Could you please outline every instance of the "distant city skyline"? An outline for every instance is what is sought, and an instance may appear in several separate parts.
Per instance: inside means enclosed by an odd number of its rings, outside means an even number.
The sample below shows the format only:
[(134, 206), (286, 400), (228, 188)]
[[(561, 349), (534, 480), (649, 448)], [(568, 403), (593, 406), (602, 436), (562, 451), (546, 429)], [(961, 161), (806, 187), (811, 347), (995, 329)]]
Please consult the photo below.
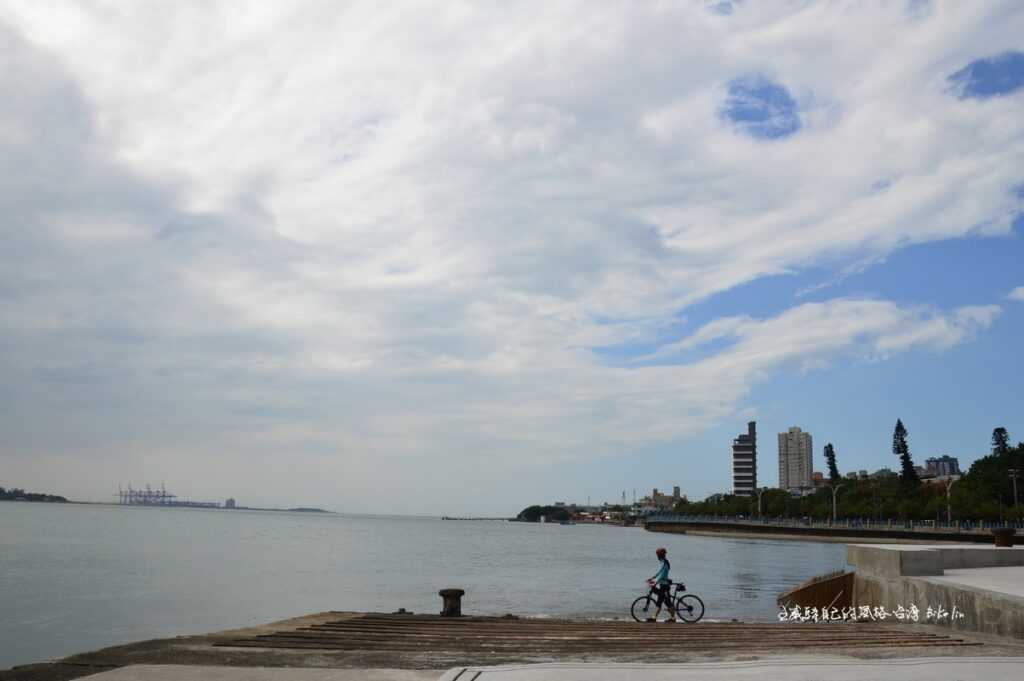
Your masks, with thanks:
[(1024, 399), (1020, 394), (1020, 341), (1024, 334), (1024, 4), (1011, 0), (971, 3), (397, 3), (385, 10), (379, 3), (134, 3), (124, 12), (80, 2), (0, 2), (0, 175), (0, 485), (106, 502), (120, 480), (158, 480), (190, 499), (222, 499), (228, 493), (251, 507), (306, 505), (346, 512), (499, 517), (549, 499), (617, 499), (623, 490), (680, 487), (691, 500), (734, 488), (732, 442), (750, 421), (762, 432), (760, 486), (776, 486), (772, 435), (796, 424), (835, 446), (841, 471), (899, 467), (889, 448), (895, 419), (905, 422), (915, 464), (948, 453), (969, 469), (998, 425), (1024, 440)]

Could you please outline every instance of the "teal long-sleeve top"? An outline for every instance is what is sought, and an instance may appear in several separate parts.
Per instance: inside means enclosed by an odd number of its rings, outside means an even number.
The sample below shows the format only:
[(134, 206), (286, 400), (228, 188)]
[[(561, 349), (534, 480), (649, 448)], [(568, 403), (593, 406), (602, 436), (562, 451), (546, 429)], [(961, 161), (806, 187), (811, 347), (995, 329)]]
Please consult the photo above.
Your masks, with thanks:
[(656, 584), (664, 584), (669, 582), (669, 576), (670, 564), (667, 559), (663, 558), (658, 572), (652, 578)]

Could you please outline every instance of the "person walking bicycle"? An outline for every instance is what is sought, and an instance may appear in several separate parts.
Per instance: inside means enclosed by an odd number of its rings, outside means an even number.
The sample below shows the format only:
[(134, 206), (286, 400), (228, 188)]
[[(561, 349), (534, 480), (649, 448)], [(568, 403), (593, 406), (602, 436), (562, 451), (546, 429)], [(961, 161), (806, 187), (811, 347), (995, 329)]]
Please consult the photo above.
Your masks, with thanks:
[(653, 616), (647, 618), (647, 622), (656, 622), (663, 606), (667, 607), (669, 615), (668, 622), (676, 622), (676, 611), (671, 593), (671, 581), (668, 576), (671, 566), (667, 556), (667, 551), (664, 547), (660, 547), (655, 551), (660, 563), (658, 572), (646, 581), (657, 591), (656, 609)]
[(679, 620), (689, 623), (695, 623), (702, 619), (704, 612), (704, 605), (702, 600), (694, 594), (686, 592), (686, 585), (680, 582), (673, 582), (669, 577), (671, 566), (667, 558), (667, 550), (661, 546), (655, 551), (660, 563), (658, 572), (646, 580), (650, 592), (634, 600), (630, 610), (631, 616), (638, 622), (656, 622), (663, 606), (667, 607), (670, 617), (666, 622), (675, 622)]

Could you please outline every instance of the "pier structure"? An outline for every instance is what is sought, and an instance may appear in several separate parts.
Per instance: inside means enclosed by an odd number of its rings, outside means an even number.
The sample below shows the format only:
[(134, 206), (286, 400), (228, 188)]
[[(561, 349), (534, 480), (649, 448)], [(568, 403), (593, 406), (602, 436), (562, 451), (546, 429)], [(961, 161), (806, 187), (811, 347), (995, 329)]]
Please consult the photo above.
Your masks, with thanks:
[(221, 504), (216, 502), (207, 502), (183, 500), (176, 495), (167, 491), (162, 483), (159, 489), (154, 489), (147, 483), (143, 489), (136, 489), (129, 483), (126, 490), (119, 485), (118, 494), (118, 505), (162, 506), (179, 507), (220, 508)]

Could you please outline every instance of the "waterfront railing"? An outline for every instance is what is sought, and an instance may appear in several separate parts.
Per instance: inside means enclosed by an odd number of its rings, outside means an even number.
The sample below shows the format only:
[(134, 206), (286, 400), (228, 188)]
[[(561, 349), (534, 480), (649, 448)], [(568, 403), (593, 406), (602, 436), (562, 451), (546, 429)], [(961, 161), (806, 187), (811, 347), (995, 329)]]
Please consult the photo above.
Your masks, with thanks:
[(1024, 529), (1024, 521), (1016, 520), (993, 521), (977, 520), (956, 520), (952, 521), (855, 518), (824, 519), (804, 518), (757, 517), (714, 515), (684, 515), (669, 513), (653, 513), (646, 517), (646, 522), (687, 523), (714, 523), (734, 525), (746, 525), (760, 527), (767, 526), (783, 528), (809, 527), (816, 528), (835, 528), (872, 530), (917, 531), (924, 533), (931, 531), (949, 531), (987, 533), (996, 528), (1007, 528)]

